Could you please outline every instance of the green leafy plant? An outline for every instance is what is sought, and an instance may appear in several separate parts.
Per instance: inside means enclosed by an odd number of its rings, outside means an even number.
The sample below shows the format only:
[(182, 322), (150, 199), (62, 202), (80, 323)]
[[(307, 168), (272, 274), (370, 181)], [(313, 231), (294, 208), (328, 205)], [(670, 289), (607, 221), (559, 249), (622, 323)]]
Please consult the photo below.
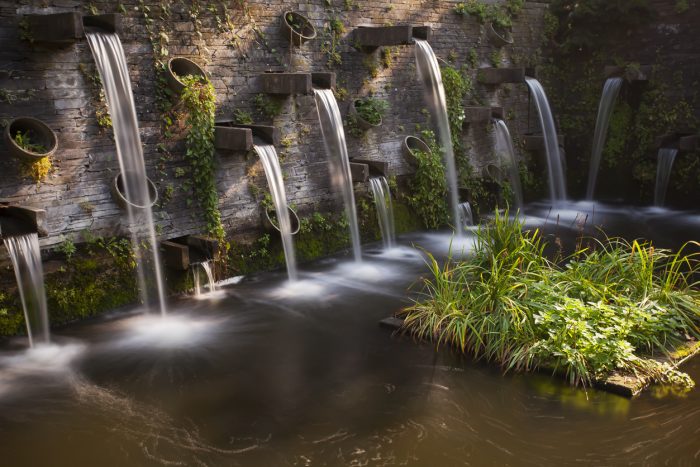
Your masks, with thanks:
[(388, 102), (384, 100), (372, 98), (368, 97), (369, 98), (360, 99), (356, 100), (354, 104), (358, 116), (367, 122), (373, 125), (377, 125), (382, 122), (382, 118), (388, 108)]
[(475, 0), (468, 0), (465, 2), (459, 3), (454, 7), (455, 14), (473, 16), (481, 24), (491, 23), (496, 26), (502, 29), (507, 29), (511, 27), (513, 18), (517, 16), (524, 6), (524, 0), (509, 0), (503, 4), (490, 4)]
[(258, 111), (264, 115), (269, 118), (273, 118), (281, 114), (283, 109), (283, 101), (279, 98), (270, 96), (266, 94), (260, 93), (255, 96), (254, 100), (254, 104)]
[(64, 254), (67, 260), (70, 260), (73, 255), (74, 255), (76, 251), (76, 247), (73, 241), (69, 238), (65, 238), (62, 243), (58, 246), (56, 250), (61, 253)]
[(223, 241), (225, 233), (221, 221), (221, 216), (218, 206), (219, 199), (216, 185), (214, 152), (214, 131), (216, 98), (213, 85), (207, 80), (199, 76), (187, 76), (180, 79), (186, 85), (181, 93), (181, 99), (187, 112), (186, 123), (188, 130), (186, 138), (186, 148), (185, 158), (190, 163), (193, 189), (207, 224), (208, 233)]
[(412, 150), (417, 162), (416, 172), (409, 186), (408, 204), (417, 214), (426, 228), (435, 229), (445, 225), (448, 219), (447, 188), (443, 162), (442, 152), (436, 142), (432, 131), (427, 130), (422, 132), (421, 136), (430, 148), (430, 152)]
[(30, 130), (23, 131), (25, 132), (19, 131), (15, 132), (13, 139), (18, 146), (26, 151), (31, 152), (37, 154), (41, 154), (46, 153), (48, 149), (43, 145), (34, 141), (34, 136)]
[(607, 239), (578, 250), (562, 265), (553, 262), (544, 256), (546, 244), (538, 231), (524, 231), (520, 219), (496, 212), (492, 222), (479, 228), (473, 256), (465, 260), (448, 259), (442, 266), (430, 255), (428, 261), (432, 276), (423, 283), (423, 296), (404, 311), (406, 330), (421, 338), (433, 340), (436, 344), (453, 346), (476, 357), (499, 363), (505, 371), (545, 368), (564, 374), (571, 384), (588, 386), (615, 373), (645, 375), (655, 380), (690, 387), (694, 384), (688, 376), (649, 357), (657, 353), (667, 353), (687, 340), (687, 336), (700, 337), (700, 292), (693, 278), (700, 269), (697, 253), (685, 254), (683, 249), (675, 253), (655, 248), (647, 242)]
[(255, 123), (250, 113), (244, 110), (240, 109), (236, 109), (233, 114), (233, 121), (238, 124), (244, 124), (249, 125)]

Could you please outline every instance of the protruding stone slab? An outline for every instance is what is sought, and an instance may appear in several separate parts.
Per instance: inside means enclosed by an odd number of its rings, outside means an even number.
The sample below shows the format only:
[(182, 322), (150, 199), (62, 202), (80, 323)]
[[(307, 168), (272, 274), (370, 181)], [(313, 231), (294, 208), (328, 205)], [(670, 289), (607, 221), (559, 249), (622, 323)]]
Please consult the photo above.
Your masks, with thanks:
[(234, 128), (246, 128), (251, 130), (253, 138), (259, 138), (268, 144), (279, 145), (279, 132), (275, 126), (259, 125), (239, 124), (229, 120), (221, 120), (216, 122), (216, 126), (226, 126)]
[(524, 68), (479, 68), (477, 75), (478, 82), (483, 84), (494, 85), (508, 83), (521, 83), (525, 81), (525, 73)]
[(353, 32), (353, 41), (364, 48), (374, 48), (382, 46), (409, 45), (413, 43), (412, 25), (382, 26), (363, 26), (356, 28)]
[(84, 35), (83, 23), (81, 14), (77, 12), (66, 12), (43, 15), (39, 14), (25, 15), (29, 30), (29, 34), (33, 41), (38, 43), (52, 45), (69, 45), (82, 38)]
[(354, 182), (367, 182), (369, 179), (369, 166), (363, 163), (349, 162), (350, 168), (353, 183)]
[(311, 75), (312, 85), (317, 88), (324, 89), (335, 89), (336, 85), (336, 74), (333, 72), (312, 72)]
[[(527, 133), (522, 135), (523, 147), (525, 150), (535, 152), (541, 152), (545, 151), (544, 136), (541, 134)], [(565, 136), (562, 134), (558, 134), (557, 137), (559, 146), (564, 146), (565, 142)]]
[(492, 113), (491, 107), (473, 106), (467, 106), (463, 108), (465, 117), (462, 123), (464, 125), (475, 123), (481, 123), (490, 121), (492, 117), (491, 115)]
[(213, 258), (219, 250), (219, 244), (218, 240), (212, 237), (205, 235), (190, 235), (186, 237), (187, 245), (196, 250), (205, 256), (205, 258)]
[(353, 158), (351, 162), (361, 164), (366, 164), (369, 168), (370, 174), (374, 174), (384, 176), (388, 174), (389, 163), (385, 161), (381, 161), (368, 159), (358, 158)]
[(491, 117), (495, 119), (499, 119), (504, 120), (505, 118), (505, 111), (503, 107), (501, 106), (492, 106), (491, 109)]
[(604, 66), (604, 78), (607, 79), (613, 77), (621, 77), (630, 82), (647, 82), (651, 77), (653, 69), (652, 65), (641, 65), (639, 66)]
[(432, 37), (432, 27), (425, 25), (421, 26), (412, 26), (412, 34), (414, 38), (429, 41)]
[(285, 95), (308, 94), (312, 93), (312, 81), (310, 73), (266, 73), (259, 75), (261, 91), (268, 94)]
[(167, 240), (165, 241), (161, 241), (160, 246), (161, 254), (166, 267), (177, 270), (188, 270), (190, 266), (189, 248), (187, 245)]
[(693, 132), (689, 129), (679, 129), (679, 130), (666, 133), (662, 135), (655, 138), (655, 147), (660, 148), (671, 148), (680, 149), (680, 142), (682, 138), (695, 136)]
[(84, 28), (97, 28), (107, 32), (120, 34), (122, 30), (121, 23), (121, 15), (117, 14), (104, 14), (100, 15), (87, 15), (83, 16), (83, 24)]
[(0, 238), (9, 235), (18, 235), (32, 233), (36, 233), (41, 237), (47, 236), (48, 233), (45, 227), (46, 210), (30, 207), (14, 205), (8, 202), (0, 202)]
[(253, 148), (253, 137), (252, 130), (248, 128), (231, 127), (225, 124), (217, 124), (215, 127), (215, 149), (223, 151), (247, 151)]

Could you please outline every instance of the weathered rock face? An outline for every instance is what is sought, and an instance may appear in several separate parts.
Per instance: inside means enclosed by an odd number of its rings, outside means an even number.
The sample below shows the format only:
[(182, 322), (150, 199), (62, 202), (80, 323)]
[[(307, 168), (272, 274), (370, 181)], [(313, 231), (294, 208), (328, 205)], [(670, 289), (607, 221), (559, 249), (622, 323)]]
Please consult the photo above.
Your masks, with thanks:
[[(20, 176), (18, 164), (0, 147), (0, 198), (46, 210), (47, 237), (42, 240), (43, 247), (53, 245), (68, 237), (81, 242), (80, 231), (89, 230), (96, 235), (121, 234), (124, 220), (108, 189), (118, 169), (111, 129), (99, 127), (95, 114), (97, 88), (89, 79), (96, 71), (85, 39), (53, 49), (21, 40), (23, 14), (78, 11), (85, 14), (92, 5), (100, 13), (122, 13), (122, 41), (127, 55), (149, 176), (158, 185), (163, 203), (155, 212), (156, 221), (164, 239), (203, 232), (204, 223), (186, 204), (192, 195), (182, 188), (188, 176), (183, 174), (184, 129), (175, 124), (175, 136), (163, 137), (161, 115), (156, 106), (157, 83), (149, 28), (172, 56), (185, 56), (205, 67), (217, 91), (218, 117), (231, 118), (235, 110), (250, 112), (256, 121), (279, 127), (288, 199), (304, 213), (338, 208), (330, 185), (313, 96), (303, 95), (282, 98), (282, 113), (270, 119), (255, 109), (254, 100), (261, 87), (256, 77), (267, 71), (309, 72), (336, 71), (337, 87), (347, 91), (347, 99), (339, 104), (344, 115), (351, 99), (371, 94), (390, 102), (381, 130), (370, 130), (363, 138), (348, 137), (349, 156), (388, 162), (388, 173), (401, 176), (412, 172), (402, 155), (401, 144), (406, 134), (416, 134), (416, 125), (431, 127), (424, 109), (422, 88), (416, 79), (412, 44), (371, 52), (353, 49), (352, 30), (361, 24), (385, 25), (390, 24), (431, 25), (431, 43), (438, 56), (456, 66), (486, 66), (494, 49), (487, 44), (483, 30), (473, 18), (457, 16), (453, 11), (456, 2), (373, 2), (360, 0), (349, 3), (317, 1), (301, 4), (284, 0), (244, 1), (225, 12), (218, 2), (177, 1), (164, 12), (157, 1), (111, 1), (31, 0), (20, 2), (0, 0), (0, 120), (22, 115), (43, 119), (59, 136), (59, 149), (54, 157), (54, 172), (39, 186)], [(238, 234), (258, 228), (260, 205), (249, 189), (249, 183), (264, 183), (264, 177), (249, 177), (257, 158), (241, 153), (223, 153), (217, 157), (217, 178), (222, 216), (227, 233)], [(503, 64), (529, 65), (541, 44), (542, 17), (546, 2), (528, 2), (513, 26), (515, 45), (504, 49)], [(527, 130), (527, 90), (522, 84), (482, 87), (474, 79), (479, 105), (499, 105), (510, 111), (513, 134)], [(296, 48), (281, 33), (282, 11), (299, 10), (316, 26), (318, 37)], [(485, 125), (471, 125), (465, 131), (465, 141), (476, 167), (486, 164), (491, 153), (491, 136)], [(345, 26), (335, 47), (341, 62), (329, 70), (328, 48), (333, 46), (329, 27), (333, 19)], [(356, 189), (367, 190), (362, 183)]]

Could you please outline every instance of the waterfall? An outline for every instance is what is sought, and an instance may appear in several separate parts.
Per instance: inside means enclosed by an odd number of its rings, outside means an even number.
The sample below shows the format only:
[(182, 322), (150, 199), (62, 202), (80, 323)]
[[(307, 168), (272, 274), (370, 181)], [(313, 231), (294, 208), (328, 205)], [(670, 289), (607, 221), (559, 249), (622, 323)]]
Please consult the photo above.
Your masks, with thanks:
[(294, 246), (292, 235), (292, 226), (289, 213), (282, 172), (277, 154), (274, 146), (269, 144), (261, 145), (256, 144), (254, 147), (261, 160), (268, 183), (275, 208), (284, 251), (289, 280), (295, 281), (298, 277)]
[(505, 122), (501, 119), (495, 119), (494, 123), (496, 143), (495, 145), (496, 153), (499, 159), (500, 166), (506, 166), (510, 184), (514, 197), (515, 204), (517, 208), (521, 208), (523, 204), (523, 196), (520, 178), (520, 173), (518, 164), (514, 149), (511, 135)]
[(200, 270), (204, 271), (208, 282), (208, 286), (209, 292), (213, 292), (217, 289), (215, 283), (211, 266), (211, 261), (204, 261), (199, 263), (195, 263), (191, 266), (193, 274), (194, 289), (194, 293), (195, 297), (202, 297), (200, 275)]
[(605, 83), (599, 104), (592, 149), (587, 190), (586, 199), (591, 200), (593, 199), (602, 153), (607, 135), (610, 120), (618, 94), (623, 83), (623, 79), (618, 77), (607, 79)]
[(460, 215), (464, 226), (473, 226), (474, 224), (473, 215), (470, 203), (468, 202), (464, 202), (459, 204)]
[(386, 178), (382, 176), (370, 179), (370, 185), (373, 195), (374, 202), (376, 207), (379, 224), (385, 250), (395, 246), (395, 229), (392, 200), (391, 199), (391, 193)]
[(561, 156), (559, 149), (557, 133), (549, 103), (543, 88), (539, 81), (530, 77), (526, 77), (526, 82), (534, 98), (544, 139), (548, 167), (550, 198), (554, 202), (566, 199), (566, 187)]
[(352, 180), (344, 131), (338, 105), (332, 90), (328, 89), (315, 89), (315, 99), (324, 142), (328, 156), (330, 176), (333, 187), (342, 194), (351, 237), (355, 262), (361, 262), (361, 253), (360, 238)]
[(671, 148), (660, 148), (657, 157), (657, 171), (654, 195), (654, 205), (659, 206), (664, 206), (666, 194), (671, 172), (678, 150)]
[(36, 233), (23, 235), (6, 237), (4, 243), (8, 250), (13, 265), (23, 307), (29, 341), (31, 348), (37, 344), (50, 343), (49, 323), (43, 273), (38, 237)]
[(152, 293), (147, 286), (147, 278), (155, 278), (157, 296), (153, 298), (157, 301), (161, 314), (166, 314), (164, 285), (151, 207), (143, 154), (135, 108), (127, 64), (121, 43), (117, 35), (98, 32), (88, 32), (86, 36), (98, 69), (104, 88), (108, 107), (112, 122), (125, 196), (128, 201), (127, 208), (134, 251), (139, 251), (143, 239), (151, 255), (150, 261), (146, 261), (142, 254), (137, 254), (137, 270), (141, 296), (144, 304), (150, 304)]
[(440, 68), (435, 55), (429, 43), (425, 40), (415, 39), (415, 54), (419, 79), (423, 82), (426, 101), (433, 117), (437, 123), (439, 140), (442, 148), (448, 188), (450, 205), (457, 236), (462, 236), (462, 231), (458, 205), (459, 203), (458, 192), (457, 171), (447, 110), (445, 95)]

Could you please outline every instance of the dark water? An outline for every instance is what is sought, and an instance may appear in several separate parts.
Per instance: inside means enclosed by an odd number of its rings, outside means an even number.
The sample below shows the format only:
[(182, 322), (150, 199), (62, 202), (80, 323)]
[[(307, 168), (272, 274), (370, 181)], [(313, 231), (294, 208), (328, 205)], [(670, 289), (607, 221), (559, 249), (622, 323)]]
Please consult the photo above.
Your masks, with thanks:
[[(356, 271), (349, 258), (329, 259), (303, 269), (301, 286), (286, 290), (282, 271), (250, 278), (207, 300), (181, 300), (166, 323), (134, 314), (84, 324), (61, 330), (55, 338), (63, 347), (37, 355), (5, 350), (0, 357), (0, 457), (2, 466), (109, 466), (194, 465), (231, 466), (398, 465), (435, 466), (471, 465), (700, 465), (700, 389), (679, 397), (659, 388), (632, 400), (592, 390), (575, 390), (546, 375), (501, 374), (498, 370), (391, 334), (376, 323), (407, 303), (406, 290), (425, 270), (421, 260), (406, 249), (385, 258), (369, 253), (362, 270)], [(414, 241), (435, 251), (447, 249), (447, 236), (434, 234), (404, 238), (402, 244)], [(682, 368), (700, 382), (700, 358)]]

